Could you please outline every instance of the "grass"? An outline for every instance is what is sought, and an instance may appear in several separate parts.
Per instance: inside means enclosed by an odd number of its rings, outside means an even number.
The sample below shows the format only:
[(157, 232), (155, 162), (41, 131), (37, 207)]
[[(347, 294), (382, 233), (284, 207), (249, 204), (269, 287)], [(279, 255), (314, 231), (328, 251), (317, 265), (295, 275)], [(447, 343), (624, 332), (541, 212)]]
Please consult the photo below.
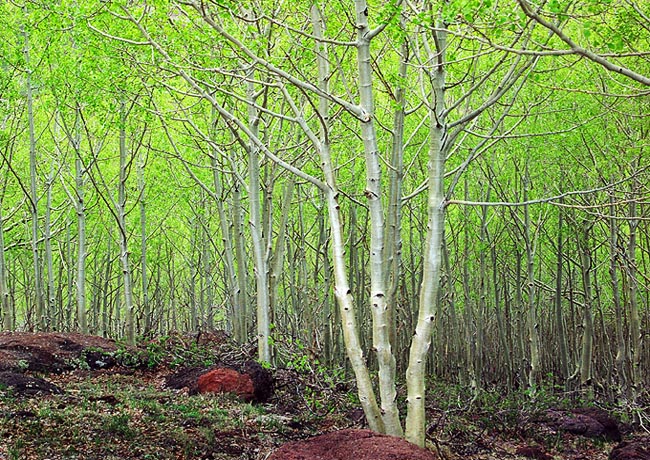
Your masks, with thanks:
[[(274, 447), (284, 439), (269, 439), (267, 433), (261, 441), (258, 434), (268, 430), (259, 420), (259, 416), (268, 414), (268, 407), (244, 404), (229, 396), (189, 396), (181, 392), (162, 389), (146, 371), (129, 376), (114, 374), (99, 374), (90, 379), (85, 371), (48, 377), (66, 390), (65, 394), (34, 398), (17, 398), (5, 392), (0, 392), (0, 445), (5, 444), (7, 458), (24, 460), (45, 458), (88, 459), (127, 458), (131, 459), (256, 458), (247, 454), (247, 445)], [(242, 445), (239, 449), (230, 447), (224, 452), (222, 433), (237, 433)]]

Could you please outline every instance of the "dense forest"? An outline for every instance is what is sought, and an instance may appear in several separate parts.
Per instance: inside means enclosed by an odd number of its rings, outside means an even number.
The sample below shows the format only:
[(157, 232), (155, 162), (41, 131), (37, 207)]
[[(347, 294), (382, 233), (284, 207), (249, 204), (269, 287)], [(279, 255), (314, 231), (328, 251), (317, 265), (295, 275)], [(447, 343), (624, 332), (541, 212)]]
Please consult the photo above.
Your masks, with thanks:
[(602, 394), (635, 415), (650, 375), (650, 151), (650, 7), (647, 0), (365, 0), (324, 2), (268, 0), (25, 0), (0, 3), (0, 305), (3, 330), (76, 331), (134, 341), (177, 331), (226, 330), (239, 343), (256, 343), (260, 362), (283, 364), (283, 343), (325, 366), (344, 366), (356, 379), (360, 400), (372, 429), (424, 443), (424, 383), (433, 378), (468, 386), (475, 392), (487, 387), (534, 392), (546, 387)]

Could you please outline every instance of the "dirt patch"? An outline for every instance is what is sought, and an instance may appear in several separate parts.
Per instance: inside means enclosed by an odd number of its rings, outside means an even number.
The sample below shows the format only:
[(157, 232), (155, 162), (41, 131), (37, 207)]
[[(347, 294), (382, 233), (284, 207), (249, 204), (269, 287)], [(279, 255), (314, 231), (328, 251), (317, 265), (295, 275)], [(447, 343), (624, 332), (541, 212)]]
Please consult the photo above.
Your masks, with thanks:
[(642, 436), (630, 440), (622, 442), (612, 450), (609, 459), (612, 460), (650, 460), (650, 436)]
[(621, 434), (618, 426), (618, 422), (614, 419), (604, 410), (597, 408), (577, 408), (570, 410), (562, 410), (552, 409), (547, 411), (545, 415), (546, 419), (545, 423), (557, 430), (566, 432), (591, 438), (599, 438), (608, 441), (621, 441)]
[(60, 372), (77, 368), (83, 363), (92, 369), (112, 366), (116, 362), (109, 356), (116, 351), (117, 347), (114, 341), (100, 337), (73, 333), (37, 333), (15, 332), (1, 332), (0, 337), (0, 370), (4, 371), (21, 372), (28, 370), (38, 372)]
[(12, 395), (23, 396), (31, 396), (49, 394), (60, 394), (64, 392), (57, 386), (41, 378), (26, 376), (22, 374), (8, 371), (4, 371), (0, 373), (0, 392), (5, 391), (9, 391)]
[(537, 460), (553, 460), (551, 456), (550, 456), (541, 448), (537, 446), (523, 446), (516, 449), (516, 454), (524, 457)]
[(341, 430), (311, 438), (306, 440), (286, 444), (272, 454), (268, 460), (294, 460), (317, 459), (340, 460), (390, 460), (399, 459), (422, 460), (435, 460), (439, 458), (431, 452), (412, 444), (400, 438), (378, 434), (369, 430)]

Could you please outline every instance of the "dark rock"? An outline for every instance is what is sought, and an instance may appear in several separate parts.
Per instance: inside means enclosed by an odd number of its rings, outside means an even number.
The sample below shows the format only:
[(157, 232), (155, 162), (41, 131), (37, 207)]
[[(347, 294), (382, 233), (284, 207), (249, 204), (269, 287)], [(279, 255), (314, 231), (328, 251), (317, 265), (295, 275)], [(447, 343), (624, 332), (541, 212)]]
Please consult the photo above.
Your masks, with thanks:
[(431, 452), (412, 444), (401, 438), (379, 434), (369, 430), (341, 430), (314, 437), (306, 440), (284, 444), (270, 456), (267, 460), (400, 460), (404, 459), (413, 460), (435, 460), (439, 458)]
[(577, 415), (587, 416), (596, 421), (603, 427), (602, 432), (599, 436), (610, 441), (621, 441), (621, 436), (618, 421), (612, 417), (609, 413), (604, 410), (597, 408), (581, 408), (572, 410), (573, 413)]
[(650, 460), (650, 436), (645, 436), (635, 439), (622, 442), (613, 449), (609, 457), (610, 460)]
[(198, 392), (197, 382), (199, 377), (207, 372), (210, 369), (203, 367), (190, 367), (186, 368), (183, 368), (166, 377), (163, 385), (167, 388), (181, 390), (179, 389), (187, 388), (190, 394), (197, 394)]
[(84, 360), (89, 367), (89, 368), (94, 370), (101, 369), (105, 369), (114, 367), (117, 363), (115, 359), (111, 354), (104, 351), (93, 349), (85, 349), (82, 353)]
[(89, 401), (95, 401), (104, 402), (110, 405), (110, 406), (114, 406), (118, 404), (120, 401), (113, 395), (102, 395), (104, 396), (94, 397), (89, 397)]
[(13, 394), (23, 396), (33, 396), (41, 394), (60, 394), (64, 392), (57, 386), (41, 378), (26, 376), (22, 374), (8, 371), (0, 372), (0, 389), (9, 389)]
[(599, 438), (610, 441), (621, 441), (621, 436), (617, 421), (610, 416), (606, 411), (598, 408), (582, 408), (569, 411), (552, 409), (546, 412), (546, 423), (554, 429), (591, 438)]
[(242, 367), (241, 373), (248, 375), (252, 381), (254, 390), (253, 393), (253, 401), (256, 402), (263, 403), (269, 400), (273, 393), (274, 389), (274, 383), (272, 374), (268, 369), (264, 369), (260, 364), (254, 361), (247, 361)]

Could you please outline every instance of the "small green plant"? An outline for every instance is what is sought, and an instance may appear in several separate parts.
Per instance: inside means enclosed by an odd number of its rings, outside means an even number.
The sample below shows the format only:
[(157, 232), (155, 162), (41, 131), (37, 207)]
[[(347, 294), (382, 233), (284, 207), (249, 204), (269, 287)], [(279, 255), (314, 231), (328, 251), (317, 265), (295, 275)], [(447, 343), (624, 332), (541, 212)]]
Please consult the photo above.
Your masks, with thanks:
[(319, 394), (310, 388), (306, 387), (304, 394), (305, 400), (308, 405), (312, 411), (317, 412), (321, 411), (325, 408), (324, 404), (321, 400)]
[(135, 438), (136, 434), (129, 424), (130, 420), (130, 416), (127, 414), (115, 414), (117, 415), (112, 415), (105, 419), (103, 425), (103, 429), (108, 433), (114, 434), (128, 439), (132, 439)]
[(9, 458), (13, 460), (19, 460), (23, 458), (24, 442), (22, 439), (17, 439), (8, 449)]
[(149, 342), (146, 347), (146, 352), (144, 356), (145, 363), (148, 368), (152, 368), (156, 367), (162, 363), (166, 357), (167, 352), (164, 346), (164, 342)]
[(69, 359), (65, 359), (65, 364), (69, 367), (74, 369), (85, 370), (91, 370), (90, 366), (85, 358), (85, 354), (83, 352), (80, 357), (76, 357)]
[(201, 412), (201, 408), (188, 403), (189, 404), (178, 404), (175, 408), (180, 414), (183, 418), (190, 419), (199, 419), (203, 417)]
[(140, 367), (142, 363), (140, 351), (136, 350), (130, 349), (126, 347), (119, 347), (114, 354), (115, 360), (121, 365), (125, 367)]

